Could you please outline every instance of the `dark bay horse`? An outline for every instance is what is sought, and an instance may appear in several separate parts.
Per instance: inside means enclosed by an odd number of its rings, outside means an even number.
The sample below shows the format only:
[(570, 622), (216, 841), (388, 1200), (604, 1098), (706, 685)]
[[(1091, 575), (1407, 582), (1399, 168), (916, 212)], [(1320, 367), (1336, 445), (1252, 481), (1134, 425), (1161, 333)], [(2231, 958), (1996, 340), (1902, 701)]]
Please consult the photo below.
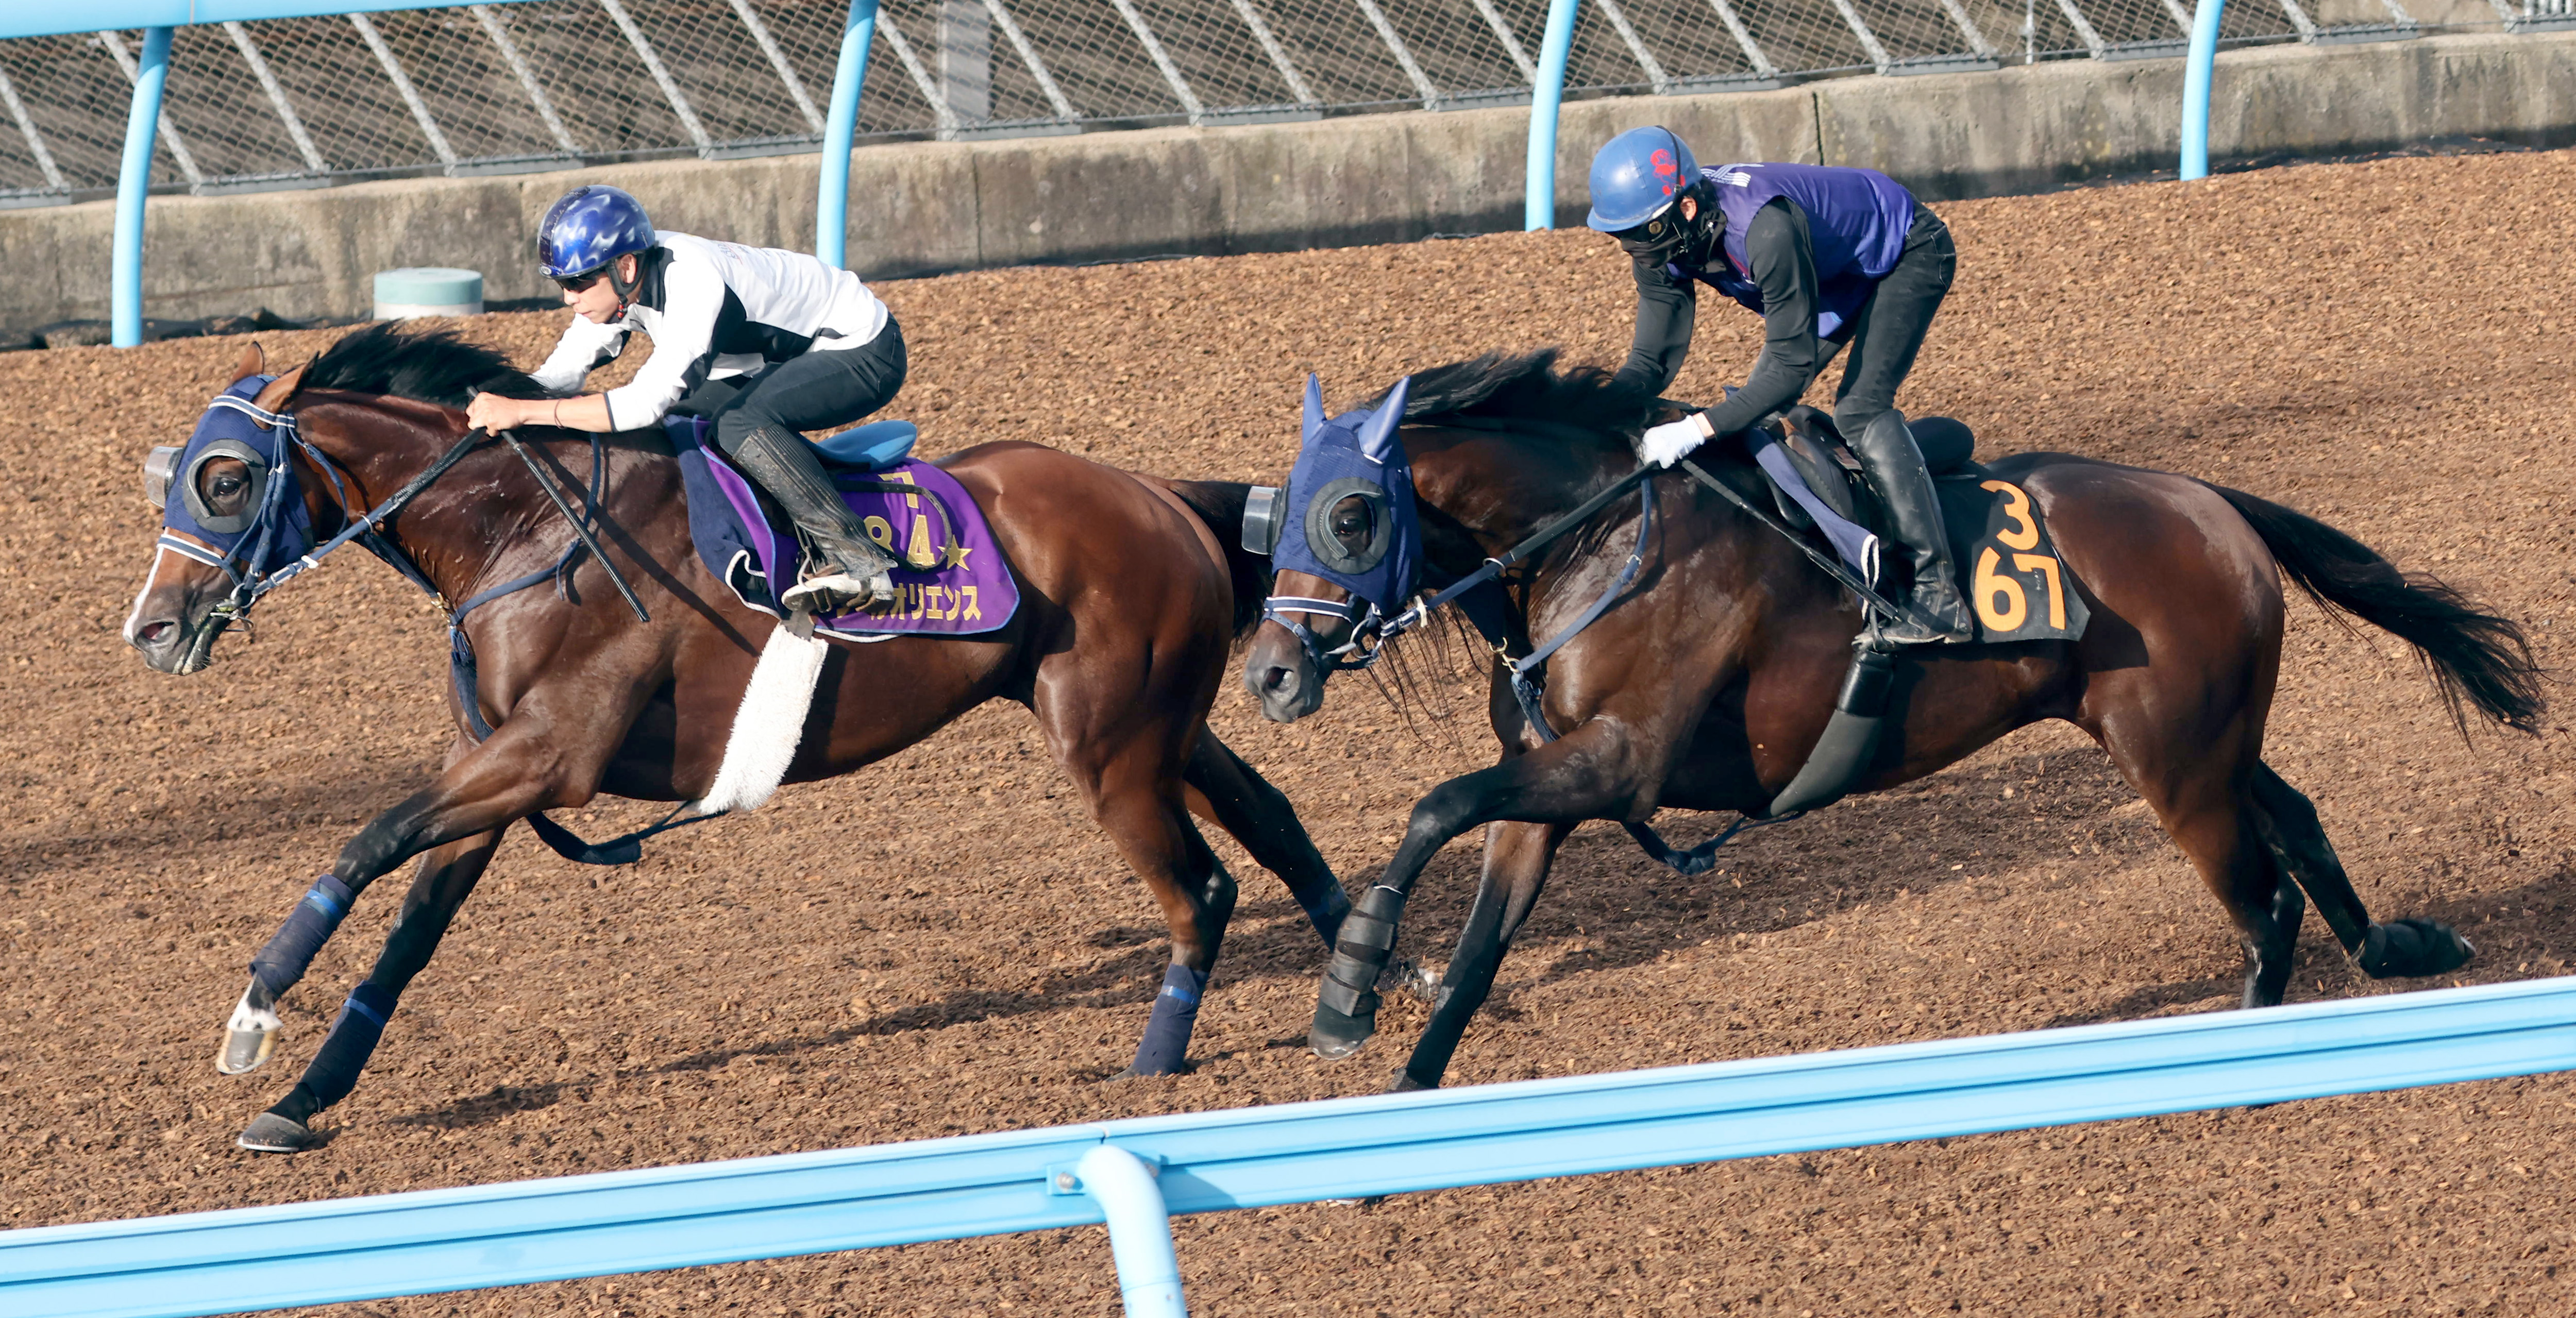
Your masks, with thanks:
[[(293, 1090), (244, 1131), (245, 1146), (290, 1152), (314, 1141), (306, 1122), (352, 1089), (400, 992), (422, 968), (513, 821), (608, 794), (650, 801), (699, 801), (715, 782), (773, 619), (742, 604), (693, 552), (679, 469), (660, 430), (608, 437), (596, 539), (637, 591), (641, 623), (594, 557), (569, 557), (570, 525), (521, 461), (498, 443), (467, 435), (460, 408), (474, 389), (536, 394), (496, 353), (446, 337), (362, 331), (260, 388), (251, 402), (292, 474), (313, 540), (351, 528), (446, 456), (456, 459), (383, 526), (379, 553), (414, 570), (443, 606), (556, 563), (565, 589), (524, 589), (469, 613), (464, 625), (480, 664), (470, 712), (450, 690), (459, 735), (434, 780), (363, 827), (261, 955), (229, 1032), (221, 1069), (244, 1072), (263, 1061), (278, 1029), (274, 1008), (359, 893), (409, 858), (422, 860), (382, 954)], [(774, 730), (787, 781), (829, 779), (904, 749), (988, 699), (1016, 700), (1034, 712), (1049, 749), (1165, 915), (1172, 961), (1131, 1073), (1175, 1072), (1236, 899), (1236, 886), (1189, 819), (1193, 811), (1220, 825), (1288, 884), (1329, 945), (1347, 900), (1284, 797), (1217, 740), (1205, 723), (1233, 639), (1256, 617), (1265, 566), (1233, 545), (1244, 487), (1151, 480), (1029, 443), (973, 447), (942, 463), (983, 509), (1020, 586), (1020, 611), (1000, 630), (959, 638), (904, 636), (862, 646), (830, 644), (804, 721)], [(196, 672), (239, 610), (236, 582), (199, 536), (167, 530), (124, 633), (158, 671)], [(234, 455), (190, 459), (167, 503), (236, 529), (277, 475)], [(561, 485), (579, 493), (596, 454), (590, 436), (545, 429), (523, 437)], [(236, 398), (263, 367), (256, 346), (241, 363)], [(493, 729), (478, 741), (469, 712)]]
[[(2260, 758), (2284, 632), (2284, 576), (2328, 609), (2387, 629), (2413, 645), (2459, 720), (2463, 702), (2504, 725), (2529, 731), (2543, 709), (2539, 677), (2520, 629), (2431, 578), (2406, 575), (2342, 531), (2267, 501), (2190, 478), (2059, 454), (2026, 453), (1987, 465), (2035, 499), (2092, 621), (2082, 640), (1906, 649), (1894, 677), (1903, 713), (1852, 790), (1879, 791), (1931, 773), (2030, 722), (2065, 719), (2095, 738), (2204, 878), (2243, 939), (2246, 1007), (2282, 1001), (2307, 889), (2353, 962), (2373, 977), (2433, 975), (2463, 964), (2473, 950), (2453, 931), (2424, 919), (2372, 924), (2308, 802)], [(1344, 923), (1309, 1039), (1319, 1056), (1346, 1057), (1368, 1040), (1406, 895), (1436, 851), (1470, 829), (1488, 825), (1482, 878), (1425, 1031), (1393, 1088), (1436, 1086), (1566, 837), (1582, 820), (1642, 823), (1661, 806), (1761, 816), (1818, 744), (1864, 618), (1859, 602), (1784, 537), (1676, 468), (1647, 484), (1660, 525), (1618, 603), (1546, 660), (1542, 711), (1557, 740), (1534, 731), (1497, 663), (1490, 708), (1501, 762), (1440, 784), (1419, 803), (1383, 876)], [(1619, 395), (1602, 372), (1554, 370), (1552, 352), (1458, 363), (1413, 377), (1398, 440), (1410, 460), (1427, 586), (1455, 581), (1636, 471), (1630, 441), (1652, 401)], [(1644, 518), (1639, 497), (1623, 497), (1502, 577), (1503, 650), (1514, 658), (1562, 632), (1613, 585)], [(1351, 592), (1282, 563), (1273, 604), (1318, 621), (1305, 637), (1273, 618), (1255, 635), (1243, 677), (1270, 719), (1291, 722), (1320, 706), (1325, 657), (1368, 638), (1377, 614), (1356, 622), (1321, 609)], [(1750, 500), (1769, 501), (1736, 440), (1706, 447), (1696, 460)], [(1828, 425), (1803, 408), (1792, 424)], [(1367, 601), (1394, 615), (1403, 601)]]

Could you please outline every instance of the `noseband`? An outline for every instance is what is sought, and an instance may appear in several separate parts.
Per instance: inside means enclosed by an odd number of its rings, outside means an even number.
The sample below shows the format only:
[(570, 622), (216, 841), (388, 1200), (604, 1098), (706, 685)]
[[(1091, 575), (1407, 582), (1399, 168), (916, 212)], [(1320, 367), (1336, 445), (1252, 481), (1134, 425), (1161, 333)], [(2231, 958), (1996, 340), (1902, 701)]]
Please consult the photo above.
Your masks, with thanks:
[[(1343, 670), (1364, 670), (1374, 665), (1381, 655), (1384, 641), (1399, 633), (1386, 630), (1412, 612), (1388, 620), (1375, 606), (1353, 595), (1339, 601), (1307, 596), (1273, 595), (1264, 604), (1263, 617), (1282, 626), (1298, 640), (1310, 664), (1324, 677)], [(1295, 615), (1319, 616), (1338, 619), (1353, 624), (1349, 639), (1339, 647), (1326, 648), (1321, 634)], [(1374, 647), (1363, 643), (1372, 636), (1380, 642)]]

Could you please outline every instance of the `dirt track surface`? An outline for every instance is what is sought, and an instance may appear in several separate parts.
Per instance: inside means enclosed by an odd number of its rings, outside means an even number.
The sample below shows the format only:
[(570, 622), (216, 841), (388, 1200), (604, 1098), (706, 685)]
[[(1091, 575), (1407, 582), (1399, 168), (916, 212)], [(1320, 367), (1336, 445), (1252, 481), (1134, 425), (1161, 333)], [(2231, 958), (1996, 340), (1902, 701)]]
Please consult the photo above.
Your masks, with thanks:
[[(281, 593), (192, 680), (150, 674), (116, 636), (153, 533), (136, 472), (147, 446), (181, 439), (241, 348), (240, 339), (0, 356), (14, 435), (0, 449), (7, 680), (0, 684), (0, 1225), (15, 1227), (502, 1180), (1378, 1090), (1424, 1016), (1399, 997), (1359, 1061), (1327, 1066), (1301, 1046), (1323, 952), (1276, 884), (1220, 842), (1247, 895), (1183, 1079), (1119, 1082), (1165, 957), (1155, 912), (1045, 759), (1024, 711), (997, 705), (858, 778), (789, 789), (758, 815), (659, 840), (632, 869), (577, 869), (516, 832), (402, 1009), (327, 1148), (290, 1159), (238, 1152), (232, 1134), (291, 1083), (383, 937), (402, 879), (371, 892), (289, 1001), (280, 1059), (248, 1080), (218, 1077), (210, 1061), (249, 954), (358, 825), (418, 784), (446, 742), (438, 618), (388, 571), (354, 554)], [(2569, 1158), (2576, 1083), (2552, 1077), (2049, 1131), (1182, 1220), (1185, 1282), (1200, 1314), (1488, 1313), (2561, 1314), (2576, 1310)], [(2047, 447), (2203, 475), (2313, 512), (2523, 619), (2552, 669), (2569, 661), (2576, 418), (2576, 154), (2376, 162), (1950, 205), (1963, 273), (1903, 404), (1972, 421), (1984, 455)], [(2092, 744), (2062, 726), (2028, 730), (1934, 779), (1746, 839), (1714, 876), (1677, 881), (1604, 826), (1580, 832), (1451, 1077), (1473, 1083), (2217, 1009), (2234, 1001), (2240, 960), (2215, 905)], [(883, 286), (914, 348), (904, 400), (930, 451), (1028, 437), (1155, 472), (1276, 480), (1292, 459), (1297, 381), (1316, 368), (1337, 401), (1456, 356), (1560, 341), (1595, 357), (1624, 350), (1630, 294), (1607, 240), (1582, 232), (1093, 269), (995, 271)], [(2457, 738), (2397, 642), (2345, 634), (2297, 604), (2267, 758), (2311, 794), (2373, 912), (2453, 921), (2481, 947), (2465, 983), (2563, 973), (2576, 932), (2570, 736)], [(371, 1313), (1111, 1314), (1118, 1305), (1105, 1234), (1093, 1229), (370, 1304)], [(1289, 794), (1346, 882), (1375, 873), (1418, 794), (1491, 755), (1475, 698), (1415, 738), (1367, 684), (1344, 679), (1321, 714), (1288, 730), (1264, 724), (1229, 681), (1220, 732)], [(1407, 949), (1444, 958), (1473, 881), (1466, 841), (1436, 861), (1412, 906)], [(1711, 396), (1751, 360), (1759, 323), (1713, 306), (1677, 395)], [(2311, 918), (2293, 1000), (2430, 986), (2358, 982)], [(529, 314), (470, 325), (533, 364), (561, 319)], [(594, 834), (645, 817), (613, 804), (573, 817)], [(329, 338), (265, 336), (286, 361)]]

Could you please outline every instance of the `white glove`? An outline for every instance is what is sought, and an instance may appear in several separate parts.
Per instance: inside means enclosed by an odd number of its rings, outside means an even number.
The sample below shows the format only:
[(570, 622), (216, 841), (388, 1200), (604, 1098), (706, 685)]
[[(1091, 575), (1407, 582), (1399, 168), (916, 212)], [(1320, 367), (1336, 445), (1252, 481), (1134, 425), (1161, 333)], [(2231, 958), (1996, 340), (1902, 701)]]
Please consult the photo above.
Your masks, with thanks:
[(1711, 435), (1702, 414), (1695, 413), (1678, 421), (1652, 427), (1644, 431), (1639, 442), (1640, 461), (1667, 468), (1705, 442)]

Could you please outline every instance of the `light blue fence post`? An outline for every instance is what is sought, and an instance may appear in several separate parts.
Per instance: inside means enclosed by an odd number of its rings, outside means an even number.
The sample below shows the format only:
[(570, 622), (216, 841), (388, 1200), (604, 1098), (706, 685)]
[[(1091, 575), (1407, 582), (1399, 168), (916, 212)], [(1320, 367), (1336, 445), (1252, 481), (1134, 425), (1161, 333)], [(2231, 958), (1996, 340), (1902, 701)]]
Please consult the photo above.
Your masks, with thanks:
[(2214, 61), (2225, 0), (2197, 0), (2187, 56), (2183, 94), (2179, 175), (2184, 180), (2203, 178), (2208, 174), (2208, 127), (2214, 72)]
[(1550, 0), (1534, 88), (1526, 167), (1525, 230), (1552, 229), (1555, 217), (1555, 165), (1558, 119), (1579, 0)]
[(112, 344), (119, 347), (134, 347), (142, 342), (142, 267), (146, 200), (174, 29), (166, 25), (146, 28), (130, 108), (114, 219), (110, 297)]
[(1105, 1143), (1087, 1152), (1073, 1168), (1081, 1190), (1101, 1206), (1110, 1235), (1126, 1318), (1187, 1318), (1167, 1206), (1156, 1180), (1158, 1171), (1124, 1148)]
[(845, 265), (846, 218), (849, 172), (861, 92), (878, 12), (878, 0), (851, 0), (840, 47), (822, 147), (823, 159), (819, 185), (815, 255), (836, 268)]

